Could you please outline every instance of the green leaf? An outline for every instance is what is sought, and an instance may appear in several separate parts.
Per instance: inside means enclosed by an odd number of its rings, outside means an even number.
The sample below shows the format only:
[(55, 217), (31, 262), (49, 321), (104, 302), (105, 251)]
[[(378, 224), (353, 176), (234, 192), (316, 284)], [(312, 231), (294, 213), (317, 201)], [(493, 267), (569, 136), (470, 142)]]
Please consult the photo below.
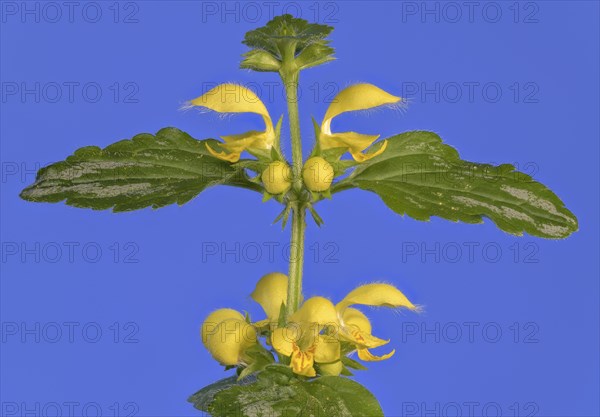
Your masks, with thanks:
[(256, 379), (253, 376), (239, 382), (237, 376), (233, 376), (221, 380), (205, 387), (188, 398), (188, 402), (194, 404), (194, 407), (200, 410), (207, 411), (209, 406), (214, 400), (215, 395), (227, 389), (241, 384), (245, 382), (249, 383)]
[(565, 238), (578, 229), (577, 219), (554, 193), (541, 183), (533, 180), (530, 176), (515, 170), (514, 166), (507, 164), (497, 166), (468, 162), (461, 159), (455, 149), (443, 143), (435, 133), (423, 131), (413, 131), (387, 138), (388, 146), (384, 153), (359, 165), (351, 175), (335, 185), (334, 192), (354, 187), (374, 192), (394, 211), (402, 215), (407, 214), (414, 219), (426, 221), (432, 216), (438, 216), (449, 220), (470, 223), (481, 223), (484, 216), (490, 219), (501, 229), (515, 235), (521, 235), (525, 232), (531, 235), (547, 238)]
[(261, 371), (266, 367), (274, 363), (274, 358), (271, 352), (265, 349), (262, 345), (258, 343), (246, 350), (244, 353), (251, 358), (249, 365), (241, 370), (237, 379), (240, 380), (256, 372)]
[(263, 27), (247, 32), (242, 43), (254, 49), (244, 53), (244, 59), (241, 64), (241, 68), (246, 68), (258, 71), (272, 71), (276, 72), (280, 70), (283, 62), (294, 59), (296, 68), (301, 69), (313, 67), (333, 60), (334, 49), (329, 46), (329, 41), (325, 39), (332, 31), (333, 27), (314, 23), (310, 23), (303, 19), (295, 18), (289, 14), (276, 16)]
[(122, 140), (102, 149), (93, 145), (79, 149), (64, 161), (54, 163), (40, 170), (34, 183), (22, 191), (21, 196), (25, 200), (39, 202), (59, 202), (65, 200), (68, 205), (99, 210), (113, 208), (114, 212), (135, 210), (151, 206), (157, 208), (175, 203), (182, 205), (210, 186), (222, 184), (241, 187), (261, 192), (263, 187), (250, 181), (242, 168), (213, 157), (206, 149), (206, 143), (217, 143), (212, 139), (200, 141), (175, 128), (164, 128), (154, 136), (146, 133), (137, 135), (130, 140)]
[(237, 384), (232, 384), (230, 379), (224, 380), (205, 388), (189, 398), (197, 409), (210, 413), (215, 417), (244, 417), (277, 416), (295, 417), (306, 416), (367, 417), (382, 417), (383, 413), (375, 397), (364, 387), (348, 378), (329, 376), (316, 378), (308, 381), (295, 376), (289, 367), (280, 365), (271, 365), (257, 375), (257, 379), (246, 379)]

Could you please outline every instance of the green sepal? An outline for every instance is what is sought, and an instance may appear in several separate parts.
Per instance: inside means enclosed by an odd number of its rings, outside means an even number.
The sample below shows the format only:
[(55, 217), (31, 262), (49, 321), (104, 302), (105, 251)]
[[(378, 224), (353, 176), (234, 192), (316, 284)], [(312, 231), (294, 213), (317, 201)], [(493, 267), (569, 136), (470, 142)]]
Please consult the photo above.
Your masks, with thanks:
[(245, 355), (251, 358), (250, 364), (246, 367), (240, 370), (238, 374), (238, 381), (243, 379), (252, 374), (263, 370), (269, 365), (273, 364), (275, 360), (271, 352), (264, 348), (261, 344), (258, 343), (248, 349), (244, 353)]
[[(274, 128), (275, 132), (275, 139), (274, 144), (271, 150), (271, 157), (275, 162), (275, 160), (287, 162), (283, 156), (281, 149), (281, 131), (283, 118), (283, 114), (279, 118), (277, 123)], [(272, 153), (274, 149), (275, 153)]]
[(321, 156), (321, 149), (319, 137), (320, 137), (320, 133), (321, 131), (320, 126), (316, 120), (312, 116), (311, 118), (313, 125), (314, 130), (315, 144), (308, 158), (316, 156)]
[(274, 196), (266, 191), (265, 190), (263, 194), (262, 201), (263, 203), (268, 201), (272, 199), (273, 197)]
[(320, 226), (324, 224), (324, 222), (313, 206), (311, 204), (307, 204), (307, 207), (312, 216), (313, 219), (319, 228)]
[(342, 362), (346, 367), (351, 368), (357, 370), (366, 370), (369, 369), (360, 363), (352, 359), (347, 356), (343, 355), (341, 358)]
[(291, 208), (290, 204), (285, 206), (285, 207), (275, 219), (272, 224), (275, 224), (281, 220), (282, 222), (282, 229), (285, 229), (288, 219)]
[(286, 327), (287, 324), (286, 307), (285, 303), (282, 302), (280, 309), (278, 320), (278, 328), (282, 328)]
[(350, 371), (346, 365), (343, 365), (342, 368), (341, 375), (348, 376), (353, 376), (354, 374)]

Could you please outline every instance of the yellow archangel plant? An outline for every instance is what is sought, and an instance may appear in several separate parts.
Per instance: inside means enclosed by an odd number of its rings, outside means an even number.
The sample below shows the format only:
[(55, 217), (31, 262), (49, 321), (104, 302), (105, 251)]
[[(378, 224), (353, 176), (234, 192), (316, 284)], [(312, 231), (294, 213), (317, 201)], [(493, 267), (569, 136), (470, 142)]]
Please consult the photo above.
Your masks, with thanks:
[(392, 358), (393, 348), (380, 355), (373, 351), (390, 342), (373, 335), (371, 322), (358, 306), (419, 310), (401, 291), (391, 284), (373, 283), (359, 286), (335, 304), (330, 299), (318, 296), (304, 299), (302, 287), (305, 232), (309, 213), (319, 227), (323, 222), (314, 206), (344, 190), (359, 189), (374, 193), (395, 213), (425, 222), (435, 216), (455, 222), (481, 223), (485, 217), (505, 232), (519, 236), (525, 233), (543, 238), (564, 239), (578, 229), (577, 220), (560, 199), (544, 185), (507, 164), (495, 166), (462, 160), (457, 152), (431, 131), (410, 131), (379, 140), (380, 135), (333, 129), (335, 118), (345, 113), (405, 105), (403, 99), (369, 83), (358, 83), (342, 89), (327, 108), (321, 123), (314, 123), (313, 147), (305, 160), (298, 105), (300, 72), (334, 60), (334, 51), (327, 38), (334, 28), (283, 15), (246, 34), (243, 43), (250, 48), (240, 66), (253, 71), (277, 73), (285, 87), (291, 154), (289, 159), (281, 150), (282, 115), (275, 124), (266, 106), (255, 93), (239, 84), (222, 83), (184, 105), (224, 114), (254, 114), (260, 117), (265, 128), (200, 141), (171, 126), (153, 134), (143, 133), (102, 148), (91, 146), (81, 148), (65, 160), (40, 169), (34, 183), (23, 190), (20, 197), (31, 202), (64, 202), (76, 207), (119, 212), (187, 203), (210, 186), (227, 185), (261, 193), (264, 201), (272, 199), (283, 205), (277, 220), (284, 226), (291, 221), (290, 257), (288, 273), (269, 273), (259, 280), (251, 296), (262, 307), (266, 317), (257, 321), (235, 309), (223, 308), (209, 313), (201, 327), (201, 341), (216, 361), (228, 369), (235, 368), (237, 374), (203, 388), (188, 399), (195, 407), (216, 417), (270, 415), (361, 416), (384, 416), (376, 397), (350, 378), (351, 370), (365, 369), (364, 365), (350, 357), (354, 355), (363, 362), (376, 362)]

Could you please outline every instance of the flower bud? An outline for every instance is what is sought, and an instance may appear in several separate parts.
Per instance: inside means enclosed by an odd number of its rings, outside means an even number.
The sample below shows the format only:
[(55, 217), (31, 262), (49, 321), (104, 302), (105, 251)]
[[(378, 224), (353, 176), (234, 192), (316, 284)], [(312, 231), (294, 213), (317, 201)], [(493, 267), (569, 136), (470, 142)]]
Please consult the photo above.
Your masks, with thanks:
[(257, 336), (255, 328), (244, 320), (234, 318), (223, 321), (215, 327), (214, 331), (207, 335), (206, 346), (213, 358), (223, 365), (233, 366), (241, 363), (244, 359), (244, 352), (253, 345), (257, 343)]
[(269, 164), (269, 166), (262, 172), (261, 177), (265, 188), (268, 193), (276, 195), (287, 192), (291, 187), (292, 172), (290, 167), (284, 162), (280, 161), (276, 161)]
[(227, 308), (223, 308), (214, 311), (207, 317), (202, 325), (201, 329), (201, 333), (202, 343), (207, 347), (207, 342), (209, 337), (214, 334), (218, 325), (222, 322), (229, 319), (233, 319), (244, 320), (244, 316), (239, 312), (235, 310)]
[(240, 65), (241, 68), (245, 68), (257, 71), (268, 72), (278, 72), (281, 66), (281, 62), (277, 59), (270, 53), (264, 50), (258, 49), (254, 49), (244, 54), (244, 59)]
[(334, 174), (333, 167), (324, 158), (316, 156), (308, 159), (304, 166), (302, 174), (305, 185), (310, 191), (317, 192), (322, 192), (329, 189), (333, 180)]

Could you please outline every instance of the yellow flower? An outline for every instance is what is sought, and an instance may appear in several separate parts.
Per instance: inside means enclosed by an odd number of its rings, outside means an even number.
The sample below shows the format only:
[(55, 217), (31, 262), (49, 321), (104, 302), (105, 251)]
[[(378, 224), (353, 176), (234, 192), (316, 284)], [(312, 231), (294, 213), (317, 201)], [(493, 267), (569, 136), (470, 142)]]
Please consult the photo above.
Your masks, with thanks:
[(287, 163), (280, 161), (274, 161), (268, 165), (266, 169), (262, 172), (261, 177), (265, 189), (268, 193), (276, 195), (285, 193), (292, 187), (292, 171)]
[(202, 325), (201, 334), (203, 343), (215, 360), (222, 364), (231, 366), (235, 365), (242, 364), (249, 360), (245, 355), (246, 350), (257, 343), (257, 336), (255, 328), (251, 325), (247, 323), (242, 314), (232, 309), (219, 309), (210, 314)]
[(340, 342), (333, 336), (321, 334), (321, 331), (328, 326), (337, 325), (338, 321), (336, 309), (330, 301), (322, 297), (312, 297), (305, 302), (300, 309), (291, 316), (287, 326), (275, 329), (271, 336), (271, 342), (274, 349), (280, 354), (290, 358), (290, 366), (295, 374), (311, 377), (316, 376), (315, 363), (323, 364), (324, 374), (330, 375), (334, 374), (339, 375), (342, 369), (340, 359)]
[(389, 343), (389, 340), (383, 340), (376, 337), (371, 334), (372, 330), (371, 324), (368, 318), (360, 311), (349, 306), (357, 304), (371, 306), (380, 306), (394, 308), (407, 308), (411, 310), (417, 310), (417, 307), (409, 301), (405, 295), (392, 285), (375, 283), (361, 286), (350, 292), (341, 302), (336, 305), (336, 309), (339, 317), (341, 326), (339, 332), (340, 339), (350, 342), (356, 345), (359, 358), (364, 361), (381, 361), (389, 358), (396, 352), (393, 350), (388, 354), (381, 356), (375, 356), (369, 350)]
[(221, 113), (254, 113), (262, 116), (265, 126), (265, 131), (251, 131), (240, 134), (221, 136), (225, 143), (220, 143), (221, 152), (216, 151), (207, 144), (207, 148), (212, 155), (220, 159), (231, 162), (238, 162), (243, 151), (262, 151), (271, 149), (275, 140), (275, 132), (271, 118), (263, 102), (251, 90), (236, 84), (227, 83), (219, 85), (201, 96), (190, 101), (189, 105), (203, 107)]
[(333, 118), (343, 113), (348, 112), (369, 109), (385, 105), (395, 104), (401, 102), (402, 98), (394, 96), (375, 86), (370, 84), (355, 84), (342, 90), (334, 99), (327, 111), (321, 125), (319, 141), (321, 149), (325, 150), (333, 148), (347, 148), (347, 150), (357, 162), (363, 162), (380, 154), (385, 150), (388, 142), (384, 142), (376, 152), (366, 154), (361, 152), (370, 146), (381, 135), (369, 135), (352, 132), (332, 133), (331, 128), (331, 122)]
[(304, 183), (310, 191), (319, 192), (323, 192), (330, 188), (332, 182), (334, 177), (334, 169), (324, 158), (317, 156), (307, 159), (302, 172)]
[(260, 279), (251, 295), (252, 299), (261, 305), (268, 319), (255, 323), (259, 327), (263, 327), (271, 323), (277, 323), (281, 309), (282, 303), (284, 306), (287, 300), (288, 278), (285, 274), (275, 272), (267, 274)]

